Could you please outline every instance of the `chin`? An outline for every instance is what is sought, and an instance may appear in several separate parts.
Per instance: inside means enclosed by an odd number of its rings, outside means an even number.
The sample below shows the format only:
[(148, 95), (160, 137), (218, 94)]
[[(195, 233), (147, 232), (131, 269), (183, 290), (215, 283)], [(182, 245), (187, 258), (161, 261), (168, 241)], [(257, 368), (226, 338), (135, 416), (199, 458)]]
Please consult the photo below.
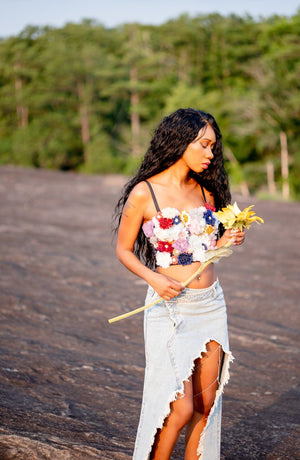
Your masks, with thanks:
[(194, 168), (192, 169), (191, 167), (191, 171), (197, 174), (201, 174), (204, 170), (204, 169), (200, 167), (198, 168)]

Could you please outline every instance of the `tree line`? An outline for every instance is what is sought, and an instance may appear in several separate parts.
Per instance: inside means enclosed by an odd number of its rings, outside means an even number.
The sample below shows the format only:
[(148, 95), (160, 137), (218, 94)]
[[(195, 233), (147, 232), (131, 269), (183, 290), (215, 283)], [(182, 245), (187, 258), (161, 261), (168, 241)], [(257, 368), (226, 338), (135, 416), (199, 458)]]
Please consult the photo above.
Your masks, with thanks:
[(240, 17), (235, 15), (225, 16), (214, 14), (191, 17), (184, 15), (160, 25), (125, 24), (110, 29), (92, 20), (85, 20), (78, 24), (69, 23), (61, 28), (27, 26), (19, 35), (0, 40), (0, 163), (100, 173), (118, 172), (132, 174), (146, 149), (154, 129), (163, 116), (180, 107), (191, 107), (210, 112), (215, 116), (223, 134), (225, 159), (233, 182), (244, 193), (259, 191), (275, 195), (282, 191), (285, 198), (300, 197), (300, 144), (299, 140), (300, 110), (300, 10), (292, 17), (276, 16), (255, 20), (250, 16)]

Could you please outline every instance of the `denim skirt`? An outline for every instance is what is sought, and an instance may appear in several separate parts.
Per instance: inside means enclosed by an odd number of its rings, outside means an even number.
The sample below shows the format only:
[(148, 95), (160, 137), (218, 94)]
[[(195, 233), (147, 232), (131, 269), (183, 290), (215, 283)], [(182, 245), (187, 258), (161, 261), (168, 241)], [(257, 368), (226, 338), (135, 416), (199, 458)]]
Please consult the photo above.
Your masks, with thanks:
[[(218, 342), (222, 347), (224, 354), (223, 365), (214, 402), (209, 414), (206, 425), (200, 437), (197, 454), (203, 460), (220, 460), (221, 418), (222, 396), (223, 388), (229, 378), (229, 363), (234, 359), (229, 349), (226, 306), (221, 286), (217, 280), (210, 287), (202, 289), (193, 289), (187, 288), (179, 295), (170, 301), (162, 301), (144, 312), (144, 331), (146, 364), (142, 405), (134, 452), (132, 460), (149, 460), (156, 433), (163, 425), (165, 418), (170, 414), (170, 404), (177, 399), (178, 395), (184, 393), (184, 383), (193, 374), (194, 361), (206, 351), (206, 345), (212, 340)], [(145, 305), (159, 298), (158, 294), (149, 285), (146, 298)]]

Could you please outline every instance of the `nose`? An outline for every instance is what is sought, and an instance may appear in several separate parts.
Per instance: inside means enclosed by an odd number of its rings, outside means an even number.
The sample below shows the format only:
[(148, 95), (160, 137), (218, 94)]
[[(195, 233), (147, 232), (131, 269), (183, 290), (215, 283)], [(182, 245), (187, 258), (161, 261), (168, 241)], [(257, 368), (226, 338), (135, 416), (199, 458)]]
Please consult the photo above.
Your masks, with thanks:
[(209, 159), (212, 159), (214, 156), (213, 152), (210, 146), (209, 147)]

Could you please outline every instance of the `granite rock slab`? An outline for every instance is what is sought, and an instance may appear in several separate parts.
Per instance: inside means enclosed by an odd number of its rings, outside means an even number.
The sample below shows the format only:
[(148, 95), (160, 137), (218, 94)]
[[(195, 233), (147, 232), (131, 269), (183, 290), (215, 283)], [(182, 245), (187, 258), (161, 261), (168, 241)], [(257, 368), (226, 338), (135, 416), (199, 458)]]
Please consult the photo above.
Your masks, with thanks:
[[(109, 318), (143, 305), (146, 287), (144, 282), (125, 270), (116, 259), (111, 224), (113, 209), (125, 180), (122, 176), (93, 176), (6, 166), (0, 169), (0, 460), (93, 460), (131, 460), (141, 401), (144, 367), (142, 313), (114, 324), (107, 323)], [(255, 203), (255, 210), (265, 221), (264, 225), (253, 225), (248, 232), (246, 241), (230, 258), (220, 261), (217, 270), (227, 300), (230, 344), (235, 360), (231, 368), (231, 378), (223, 396), (222, 460), (275, 460), (300, 458), (299, 435), (299, 333), (300, 204), (257, 200), (235, 196), (240, 208)], [(171, 459), (183, 459), (184, 446), (182, 436)]]

